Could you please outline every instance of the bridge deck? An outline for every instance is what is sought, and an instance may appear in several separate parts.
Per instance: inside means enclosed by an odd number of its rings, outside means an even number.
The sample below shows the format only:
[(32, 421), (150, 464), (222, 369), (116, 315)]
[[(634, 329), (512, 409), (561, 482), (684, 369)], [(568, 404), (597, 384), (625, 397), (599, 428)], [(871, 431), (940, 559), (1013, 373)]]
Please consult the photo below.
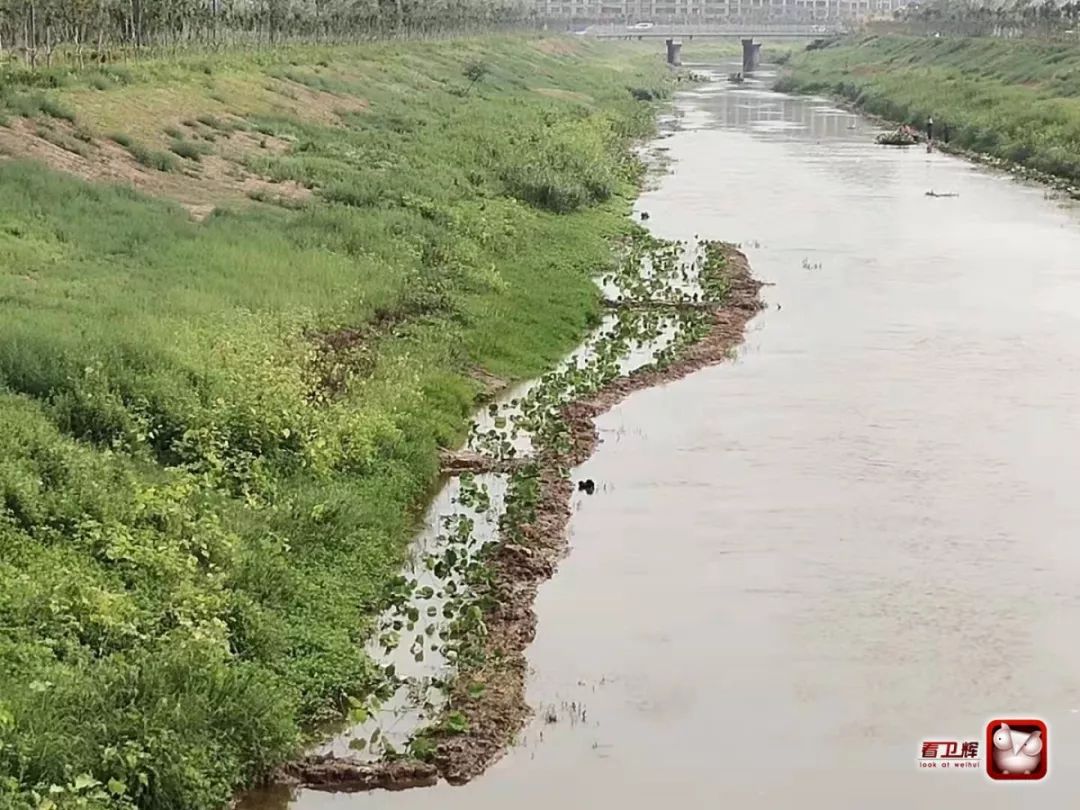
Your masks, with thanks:
[(658, 25), (645, 29), (638, 29), (622, 26), (593, 26), (582, 32), (585, 36), (600, 39), (670, 38), (759, 38), (763, 39), (824, 37), (841, 33), (839, 28), (831, 26), (753, 25)]

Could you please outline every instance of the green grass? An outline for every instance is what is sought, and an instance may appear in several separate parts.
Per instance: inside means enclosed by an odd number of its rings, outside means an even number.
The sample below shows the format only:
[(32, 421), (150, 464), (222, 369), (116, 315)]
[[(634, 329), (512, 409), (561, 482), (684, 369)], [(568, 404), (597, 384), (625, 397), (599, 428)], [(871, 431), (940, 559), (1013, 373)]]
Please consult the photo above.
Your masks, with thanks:
[(78, 133), (84, 137), (75, 137), (42, 123), (36, 129), (36, 135), (70, 152), (86, 157), (90, 154), (86, 144), (91, 140), (86, 133)]
[[(124, 146), (138, 163), (149, 168), (164, 172), (174, 171), (178, 170), (178, 163), (175, 157), (169, 153), (148, 148), (132, 141), (125, 135), (111, 136)], [(129, 141), (125, 144), (117, 138), (122, 138)]]
[(790, 75), (781, 81), (780, 89), (836, 95), (850, 100), (872, 114), (922, 127), (929, 116), (934, 117), (937, 136), (947, 124), (953, 144), (1075, 181), (1080, 180), (1080, 49), (1066, 43), (1050, 41), (886, 36), (850, 41), (797, 56), (790, 61)]
[(234, 128), (230, 123), (223, 121), (212, 115), (206, 114), (198, 116), (197, 121), (205, 126), (223, 133), (230, 133)]
[[(628, 87), (661, 91), (668, 79), (653, 49), (577, 45), (556, 50), (521, 38), (286, 52), (295, 66), (267, 54), (220, 56), (211, 73), (258, 88), (281, 70), (304, 71), (322, 59), (323, 85), (367, 100), (368, 108), (330, 123), (273, 115), (247, 116), (255, 131), (293, 138), (288, 154), (259, 150), (250, 168), (315, 188), (316, 202), (298, 210), (260, 205), (223, 211), (197, 224), (176, 203), (145, 198), (123, 187), (93, 186), (25, 162), (0, 165), (0, 539), (0, 806), (91, 806), (159, 808), (214, 807), (296, 751), (305, 731), (381, 685), (362, 649), (371, 618), (383, 603), (437, 476), (437, 449), (462, 439), (477, 389), (468, 372), (478, 366), (508, 379), (534, 375), (552, 364), (598, 319), (597, 294), (589, 276), (610, 263), (610, 240), (631, 226), (625, 216), (638, 174), (627, 145), (652, 127), (652, 106), (633, 99)], [(138, 63), (120, 83), (93, 78), (92, 107), (73, 106), (76, 120), (89, 125), (114, 93), (177, 87), (207, 91), (204, 57), (197, 62)], [(177, 161), (120, 133), (110, 136), (147, 165), (170, 170)], [(464, 68), (482, 54), (488, 72), (467, 94)]]
[(170, 145), (170, 151), (182, 158), (194, 161), (199, 161), (203, 155), (209, 154), (211, 150), (207, 145), (177, 137)]
[(27, 117), (51, 117), (71, 122), (75, 120), (75, 115), (71, 108), (57, 100), (38, 91), (20, 92), (4, 86), (0, 91), (0, 110), (16, 115)]

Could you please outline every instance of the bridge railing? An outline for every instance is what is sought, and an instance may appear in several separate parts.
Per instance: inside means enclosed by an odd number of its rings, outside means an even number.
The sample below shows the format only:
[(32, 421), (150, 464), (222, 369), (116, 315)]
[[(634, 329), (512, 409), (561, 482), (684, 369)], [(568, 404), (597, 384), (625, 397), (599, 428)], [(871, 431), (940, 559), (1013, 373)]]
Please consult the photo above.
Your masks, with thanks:
[(691, 36), (697, 34), (714, 34), (757, 36), (779, 35), (822, 36), (838, 33), (842, 30), (840, 26), (828, 25), (768, 23), (749, 24), (745, 23), (733, 24), (717, 22), (698, 24), (659, 23), (647, 28), (637, 28), (631, 25), (599, 24), (590, 26), (583, 32), (588, 36), (621, 36), (652, 35)]

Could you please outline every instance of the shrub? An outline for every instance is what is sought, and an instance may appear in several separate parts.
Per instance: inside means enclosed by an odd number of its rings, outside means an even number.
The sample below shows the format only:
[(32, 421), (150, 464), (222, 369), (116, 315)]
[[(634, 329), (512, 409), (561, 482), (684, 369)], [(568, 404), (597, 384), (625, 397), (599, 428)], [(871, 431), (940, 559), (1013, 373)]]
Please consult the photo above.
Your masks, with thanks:
[(591, 201), (584, 185), (574, 179), (561, 175), (548, 166), (525, 163), (511, 166), (504, 169), (501, 175), (509, 193), (513, 196), (536, 207), (559, 213), (568, 213), (585, 206)]
[(49, 116), (71, 122), (75, 121), (75, 113), (57, 101), (49, 98), (43, 98), (40, 104), (41, 112)]
[(634, 99), (640, 101), (651, 101), (653, 97), (651, 90), (643, 88), (629, 88), (629, 92)]
[(170, 151), (182, 158), (194, 161), (199, 161), (203, 155), (209, 154), (212, 150), (207, 145), (183, 139), (176, 139), (170, 146)]
[(364, 208), (378, 205), (382, 199), (383, 189), (380, 183), (352, 181), (335, 184), (321, 191), (322, 196), (329, 201), (355, 207)]
[(178, 167), (176, 159), (168, 153), (150, 149), (136, 143), (129, 143), (126, 148), (138, 163), (149, 168), (164, 172), (175, 171)]
[(197, 117), (198, 122), (212, 129), (225, 133), (231, 132), (235, 128), (231, 124), (220, 119), (212, 115), (205, 114)]
[(509, 194), (536, 207), (558, 213), (567, 213), (607, 199), (615, 192), (616, 178), (611, 168), (611, 132), (603, 132), (603, 124), (596, 123), (588, 127), (572, 128), (562, 127), (534, 135), (526, 151), (508, 156), (499, 174)]

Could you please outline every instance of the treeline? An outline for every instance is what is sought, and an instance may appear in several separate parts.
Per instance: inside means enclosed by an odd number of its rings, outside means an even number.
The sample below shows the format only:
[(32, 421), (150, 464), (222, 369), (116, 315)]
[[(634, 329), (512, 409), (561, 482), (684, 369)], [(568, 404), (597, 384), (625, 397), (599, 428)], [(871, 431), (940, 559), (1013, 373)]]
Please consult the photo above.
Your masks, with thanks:
[(395, 35), (421, 35), (522, 24), (528, 20), (533, 6), (526, 0), (0, 0), (0, 60), (20, 60), (30, 67), (49, 66), (59, 58), (106, 62), (145, 50), (192, 45), (212, 47), (281, 42), (346, 42)]
[(924, 33), (948, 33), (966, 36), (985, 36), (1012, 37), (1029, 35), (1052, 36), (1073, 35), (1080, 20), (1080, 2), (1059, 3), (1054, 0), (1017, 0), (993, 6), (969, 0), (936, 0), (898, 13), (907, 24)]

